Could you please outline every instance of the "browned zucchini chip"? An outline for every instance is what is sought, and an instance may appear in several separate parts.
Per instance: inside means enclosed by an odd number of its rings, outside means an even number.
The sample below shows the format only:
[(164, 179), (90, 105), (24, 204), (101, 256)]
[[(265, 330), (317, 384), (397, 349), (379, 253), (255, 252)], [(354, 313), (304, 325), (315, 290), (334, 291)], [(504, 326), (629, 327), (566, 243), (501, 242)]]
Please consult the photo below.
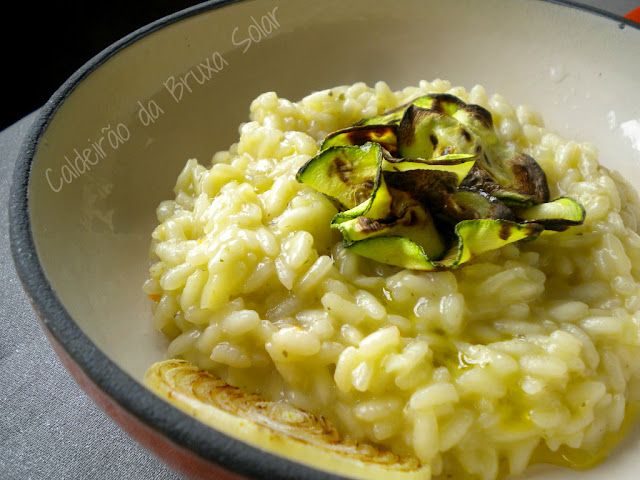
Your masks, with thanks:
[(429, 480), (431, 476), (430, 468), (411, 456), (400, 456), (371, 444), (354, 441), (340, 434), (329, 421), (281, 401), (268, 401), (259, 395), (249, 393), (230, 385), (184, 360), (173, 359), (156, 363), (149, 368), (144, 379), (145, 386), (174, 406), (226, 434), (273, 453), (314, 467), (321, 470), (354, 478), (385, 480), (392, 478), (402, 480)]
[(556, 232), (584, 223), (585, 209), (573, 199), (562, 197), (551, 201), (545, 172), (533, 158), (523, 153), (514, 151), (501, 143), (494, 129), (491, 113), (478, 105), (468, 105), (456, 97), (445, 94), (432, 94), (421, 97), (381, 115), (360, 121), (355, 125), (328, 135), (319, 154), (304, 165), (297, 174), (297, 179), (338, 202), (339, 210), (330, 224), (341, 231), (346, 246), (359, 255), (384, 263), (416, 270), (440, 270), (454, 268), (482, 253), (516, 241), (536, 239), (543, 231)]
[(392, 155), (397, 155), (397, 127), (394, 125), (375, 125), (367, 126), (354, 126), (333, 132), (326, 137), (320, 149), (325, 150), (330, 147), (335, 146), (356, 145), (363, 145), (368, 142), (374, 142), (380, 145)]
[(370, 238), (353, 243), (350, 247), (356, 254), (387, 264), (409, 269), (429, 271), (434, 270), (446, 270), (454, 268), (480, 254), (520, 240), (533, 240), (544, 230), (542, 226), (533, 223), (525, 225), (505, 220), (485, 219), (465, 220), (456, 224), (455, 231), (457, 240), (455, 244), (441, 260), (432, 260), (422, 247), (411, 239), (403, 236), (380, 236)]

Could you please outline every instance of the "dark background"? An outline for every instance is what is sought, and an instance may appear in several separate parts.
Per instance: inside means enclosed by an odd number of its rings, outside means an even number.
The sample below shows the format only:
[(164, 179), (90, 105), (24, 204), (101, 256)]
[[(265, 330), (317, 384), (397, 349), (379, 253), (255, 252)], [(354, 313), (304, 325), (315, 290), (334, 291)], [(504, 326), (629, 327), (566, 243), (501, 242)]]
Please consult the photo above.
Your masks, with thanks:
[[(105, 2), (88, 1), (30, 2), (24, 0), (4, 5), (0, 37), (3, 53), (0, 74), (0, 86), (2, 94), (0, 106), (0, 131), (42, 106), (62, 83), (87, 61), (114, 42), (137, 29), (165, 16), (202, 2), (197, 0), (112, 0)], [(633, 0), (607, 0), (608, 9), (623, 15), (633, 6)], [(573, 0), (588, 5), (599, 5), (605, 0)]]
[(2, 48), (5, 53), (1, 74), (2, 102), (0, 106), (0, 131), (42, 106), (64, 81), (87, 61), (114, 42), (135, 30), (167, 15), (199, 3), (197, 0), (131, 0), (127, 2), (116, 0), (105, 2), (78, 1), (50, 2), (11, 2), (11, 8), (5, 5), (0, 36)]

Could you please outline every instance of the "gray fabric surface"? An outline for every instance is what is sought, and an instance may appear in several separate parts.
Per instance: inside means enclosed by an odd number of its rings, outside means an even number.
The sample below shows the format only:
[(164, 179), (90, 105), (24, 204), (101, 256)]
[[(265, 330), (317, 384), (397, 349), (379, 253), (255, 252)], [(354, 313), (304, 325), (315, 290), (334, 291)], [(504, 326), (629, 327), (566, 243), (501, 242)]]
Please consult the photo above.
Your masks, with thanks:
[[(9, 248), (7, 204), (14, 163), (21, 143), (34, 118), (34, 113), (0, 134), (0, 276), (2, 283), (0, 298), (0, 416), (0, 479), (75, 479), (143, 479), (176, 480), (180, 478), (120, 430), (80, 389), (58, 360), (47, 342), (16, 275)], [(640, 5), (640, 0), (584, 0), (575, 3), (594, 6), (622, 16)]]
[(32, 114), (0, 134), (0, 276), (2, 283), (0, 298), (0, 415), (0, 479), (15, 480), (67, 479), (71, 480), (94, 479), (143, 479), (178, 480), (178, 476), (129, 437), (85, 395), (56, 357), (45, 337), (18, 280), (10, 252), (7, 205), (14, 163), (22, 140), (34, 118)]

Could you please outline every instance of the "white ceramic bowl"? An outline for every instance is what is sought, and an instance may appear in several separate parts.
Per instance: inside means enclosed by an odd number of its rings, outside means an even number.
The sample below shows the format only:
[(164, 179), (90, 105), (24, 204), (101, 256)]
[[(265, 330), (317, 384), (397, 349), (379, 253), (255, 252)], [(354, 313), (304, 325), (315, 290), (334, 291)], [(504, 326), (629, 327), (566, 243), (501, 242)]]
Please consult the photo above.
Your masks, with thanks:
[[(28, 138), (17, 167), (11, 205), (12, 244), (19, 275), (55, 349), (79, 382), (126, 430), (187, 475), (203, 477), (220, 467), (232, 478), (330, 478), (328, 474), (273, 455), (216, 432), (161, 401), (139, 383), (148, 365), (165, 357), (166, 341), (153, 328), (149, 303), (140, 288), (147, 275), (147, 256), (157, 203), (168, 198), (178, 173), (190, 156), (206, 163), (215, 151), (226, 148), (237, 139), (237, 126), (247, 119), (250, 101), (261, 92), (272, 90), (291, 100), (334, 85), (385, 80), (393, 89), (415, 84), (421, 79), (445, 78), (468, 89), (477, 83), (502, 94), (513, 104), (527, 104), (543, 114), (547, 125), (566, 138), (593, 141), (601, 150), (601, 162), (624, 173), (640, 189), (640, 30), (634, 24), (564, 4), (530, 0), (420, 0), (371, 2), (367, 0), (314, 2), (256, 0), (249, 2), (215, 2), (188, 9), (137, 31), (98, 55), (66, 82), (43, 109)], [(640, 435), (638, 429), (603, 465), (583, 473), (539, 466), (531, 470), (531, 478), (586, 480), (612, 476), (619, 480), (637, 479)], [(271, 15), (270, 32), (251, 25)]]

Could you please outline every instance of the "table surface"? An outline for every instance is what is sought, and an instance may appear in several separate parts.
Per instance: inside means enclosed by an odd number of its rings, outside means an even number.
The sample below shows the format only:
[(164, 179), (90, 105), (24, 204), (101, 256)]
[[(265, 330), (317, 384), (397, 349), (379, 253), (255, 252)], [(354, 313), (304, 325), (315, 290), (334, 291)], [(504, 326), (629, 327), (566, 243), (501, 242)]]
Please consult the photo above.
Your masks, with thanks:
[(140, 479), (177, 480), (178, 476), (161, 462), (130, 438), (86, 396), (57, 358), (40, 328), (38, 319), (30, 305), (15, 271), (9, 244), (7, 205), (14, 163), (22, 142), (38, 112), (34, 112), (0, 134), (0, 276), (3, 280), (0, 298), (0, 430), (0, 479), (80, 479)]
[[(0, 479), (141, 479), (176, 480), (180, 478), (160, 461), (130, 438), (85, 395), (58, 360), (46, 339), (16, 275), (9, 245), (7, 204), (14, 165), (24, 138), (37, 115), (36, 111), (0, 133), (0, 276), (3, 280), (0, 297), (0, 403), (2, 410), (0, 417)], [(573, 2), (600, 8), (621, 16), (637, 8), (640, 0), (585, 0)]]

